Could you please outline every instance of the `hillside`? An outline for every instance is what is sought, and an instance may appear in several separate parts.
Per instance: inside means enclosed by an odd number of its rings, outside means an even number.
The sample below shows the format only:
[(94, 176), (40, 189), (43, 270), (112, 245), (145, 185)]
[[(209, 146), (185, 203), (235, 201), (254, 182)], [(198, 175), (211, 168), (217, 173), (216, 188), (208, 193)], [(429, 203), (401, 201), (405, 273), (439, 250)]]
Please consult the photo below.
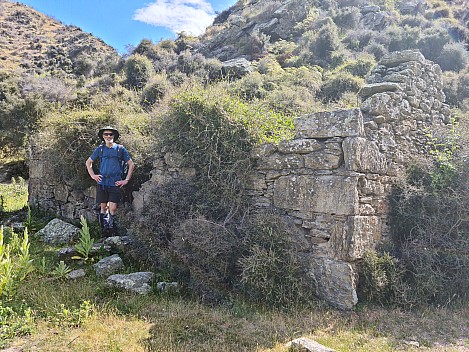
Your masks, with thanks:
[(13, 70), (22, 69), (27, 72), (40, 74), (47, 72), (59, 75), (81, 74), (83, 63), (87, 60), (98, 62), (109, 56), (117, 56), (117, 52), (101, 40), (75, 26), (66, 25), (27, 6), (19, 3), (5, 0), (0, 0), (0, 70)]
[[(240, 56), (255, 59), (265, 55), (270, 46), (280, 41), (297, 43), (305, 41), (304, 34), (309, 31), (318, 31), (330, 18), (339, 29), (343, 44), (351, 51), (363, 51), (367, 43), (372, 42), (386, 46), (390, 44), (388, 36), (389, 29), (395, 27), (406, 28), (412, 37), (412, 28), (420, 27), (422, 31), (429, 28), (441, 26), (447, 30), (454, 40), (469, 44), (469, 11), (464, 0), (404, 0), (400, 1), (362, 0), (331, 1), (293, 0), (289, 1), (269, 0), (240, 0), (233, 6), (219, 14), (212, 25), (201, 38), (200, 51), (210, 57), (215, 57), (225, 60)], [(347, 41), (351, 39), (361, 42), (357, 48), (355, 42)]]

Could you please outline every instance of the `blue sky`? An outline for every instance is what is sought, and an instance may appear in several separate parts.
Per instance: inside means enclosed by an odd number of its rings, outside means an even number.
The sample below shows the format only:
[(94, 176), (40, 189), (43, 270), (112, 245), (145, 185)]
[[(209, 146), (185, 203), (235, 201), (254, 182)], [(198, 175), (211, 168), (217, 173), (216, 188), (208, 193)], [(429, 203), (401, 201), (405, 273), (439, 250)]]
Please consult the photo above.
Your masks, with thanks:
[(216, 14), (235, 4), (237, 0), (222, 0), (218, 1), (212, 0), (21, 0), (20, 2), (33, 8), (65, 24), (78, 26), (85, 32), (91, 33), (116, 49), (121, 54), (125, 53), (127, 44), (135, 46), (144, 38), (149, 39), (156, 43), (163, 39), (174, 39), (178, 33), (184, 31), (189, 34), (198, 35), (202, 33), (207, 26), (211, 24)]

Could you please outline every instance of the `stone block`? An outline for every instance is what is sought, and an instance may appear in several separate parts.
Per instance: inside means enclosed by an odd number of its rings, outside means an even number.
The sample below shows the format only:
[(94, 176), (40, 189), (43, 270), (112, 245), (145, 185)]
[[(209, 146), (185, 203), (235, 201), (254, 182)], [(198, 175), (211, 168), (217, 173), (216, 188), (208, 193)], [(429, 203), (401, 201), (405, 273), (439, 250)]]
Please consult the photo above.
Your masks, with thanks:
[(278, 170), (287, 169), (300, 168), (304, 167), (304, 161), (302, 156), (293, 154), (286, 155), (276, 153), (259, 161), (258, 164), (258, 170)]
[(321, 143), (314, 139), (296, 139), (288, 141), (283, 141), (279, 143), (278, 148), (279, 152), (286, 154), (291, 154), (295, 153), (300, 154), (305, 154), (320, 150), (324, 147)]
[(69, 195), (69, 191), (67, 186), (62, 184), (60, 184), (56, 186), (54, 190), (54, 195), (56, 200), (63, 203), (67, 202), (67, 200)]
[(358, 137), (350, 137), (345, 139), (342, 145), (344, 155), (345, 169), (358, 172), (367, 172), (383, 174), (387, 172), (386, 156), (380, 152), (377, 143), (364, 138)]
[(344, 310), (351, 310), (358, 302), (356, 290), (358, 276), (353, 265), (349, 263), (328, 258), (319, 257), (311, 259), (311, 275), (316, 287), (316, 294), (334, 307)]
[(41, 162), (31, 162), (29, 166), (29, 178), (32, 179), (39, 179), (44, 177), (45, 175), (45, 164)]
[(329, 242), (332, 256), (341, 260), (353, 261), (361, 259), (366, 250), (374, 248), (381, 238), (381, 219), (376, 216), (349, 216), (342, 231), (335, 231)]
[(270, 144), (265, 144), (259, 145), (254, 147), (251, 152), (251, 156), (254, 158), (261, 158), (272, 155), (273, 153), (277, 151), (277, 146), (273, 144), (269, 143)]
[(259, 173), (252, 173), (248, 175), (247, 174), (246, 186), (245, 184), (246, 189), (251, 190), (263, 190), (267, 189), (267, 184), (265, 178), (265, 176)]
[(412, 61), (416, 61), (421, 63), (425, 63), (426, 59), (420, 51), (416, 50), (406, 50), (402, 51), (398, 51), (390, 53), (386, 55), (381, 59), (379, 63), (387, 67), (394, 67), (407, 62)]
[(55, 245), (60, 244), (68, 244), (74, 242), (79, 236), (80, 228), (56, 218), (52, 220), (43, 228), (36, 233), (35, 236), (40, 237), (42, 241), (46, 243)]
[(354, 176), (335, 176), (331, 175), (323, 176), (299, 175), (292, 175), (278, 178), (274, 184), (274, 204), (277, 208), (289, 210), (293, 210), (305, 212), (350, 215), (357, 214), (358, 210), (358, 199), (357, 182), (358, 178)]
[[(363, 98), (366, 98), (378, 93), (389, 92), (401, 91), (402, 90), (401, 86), (397, 83), (391, 82), (383, 82), (381, 83), (374, 83), (365, 85), (361, 88), (359, 92), (359, 96)], [(396, 74), (393, 76), (401, 76)], [(400, 78), (403, 79), (402, 77)]]
[(321, 112), (302, 116), (295, 119), (296, 138), (328, 138), (337, 137), (360, 136), (364, 134), (363, 118), (360, 109), (356, 108), (357, 109), (342, 110), (327, 112)]

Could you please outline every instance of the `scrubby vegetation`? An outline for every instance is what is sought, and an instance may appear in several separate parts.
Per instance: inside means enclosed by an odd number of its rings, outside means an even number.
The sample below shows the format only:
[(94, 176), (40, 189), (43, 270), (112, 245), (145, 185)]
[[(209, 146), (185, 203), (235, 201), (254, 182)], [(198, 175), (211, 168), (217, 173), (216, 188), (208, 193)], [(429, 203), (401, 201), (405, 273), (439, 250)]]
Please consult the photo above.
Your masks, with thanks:
[[(305, 267), (289, 235), (289, 224), (277, 213), (251, 213), (243, 187), (253, 164), (251, 152), (256, 145), (291, 138), (293, 117), (306, 113), (356, 105), (359, 89), (379, 59), (388, 52), (415, 48), (442, 67), (446, 100), (457, 113), (460, 125), (465, 127), (469, 109), (468, 13), (461, 2), (427, 1), (427, 6), (409, 13), (396, 1), (318, 1), (311, 5), (308, 16), (292, 28), (287, 40), (277, 40), (261, 33), (242, 38), (233, 54), (251, 58), (251, 70), (235, 74), (225, 71), (221, 59), (202, 54), (204, 42), (216, 38), (220, 27), (212, 26), (200, 39), (181, 33), (177, 39), (155, 43), (146, 39), (121, 58), (106, 49), (99, 57), (78, 46), (78, 40), (58, 40), (73, 32), (73, 38), (87, 39), (75, 28), (46, 31), (44, 39), (32, 38), (30, 50), (40, 50), (39, 61), (21, 63), (21, 70), (0, 64), (0, 157), (20, 165), (28, 162), (27, 151), (30, 145), (44, 152), (57, 179), (80, 190), (92, 185), (82, 164), (99, 141), (96, 133), (103, 125), (115, 125), (121, 132), (121, 141), (130, 151), (137, 166), (130, 189), (138, 189), (148, 178), (154, 162), (165, 153), (172, 153), (180, 166), (193, 171), (195, 183), (187, 184), (183, 179), (152, 189), (147, 205), (138, 222), (126, 219), (136, 238), (133, 265), (156, 271), (161, 277), (175, 279), (204, 301), (222, 303), (213, 311), (193, 300), (195, 296), (166, 297), (153, 292), (153, 297), (139, 299), (108, 291), (95, 277), (70, 284), (71, 289), (63, 289), (60, 279), (70, 271), (70, 263), (57, 262), (56, 248), (47, 248), (33, 240), (31, 249), (36, 271), (23, 275), (11, 292), (23, 306), (2, 300), (0, 314), (2, 340), (36, 331), (45, 332), (50, 325), (61, 327), (68, 338), (78, 329), (91, 330), (101, 328), (97, 313), (104, 315), (107, 322), (145, 331), (140, 337), (149, 350), (220, 350), (219, 340), (223, 335), (224, 351), (266, 348), (308, 332), (327, 342), (332, 334), (350, 330), (348, 350), (361, 351), (391, 350), (400, 342), (389, 338), (396, 328), (399, 339), (410, 338), (405, 326), (391, 327), (362, 307), (344, 317), (318, 305), (304, 277)], [(423, 310), (422, 304), (442, 305), (467, 303), (468, 280), (465, 271), (469, 267), (467, 229), (467, 164), (455, 162), (467, 153), (463, 132), (456, 151), (448, 141), (435, 146), (435, 165), (415, 165), (392, 195), (392, 238), (376, 252), (368, 252), (362, 261), (361, 301)], [(0, 220), (26, 207), (25, 180), (18, 178), (0, 192)], [(389, 15), (386, 24), (376, 30), (360, 23), (362, 5), (377, 5)], [(25, 10), (13, 13), (3, 26), (13, 28), (43, 17)], [(15, 259), (27, 258), (28, 237), (21, 247), (15, 246)], [(25, 222), (32, 233), (38, 228), (30, 215)], [(292, 319), (291, 314), (300, 305), (319, 313), (299, 310)], [(244, 12), (245, 20), (267, 14)], [(222, 13), (214, 22), (223, 23), (230, 13)], [(4, 242), (10, 241), (19, 236), (10, 231)], [(462, 308), (460, 320), (467, 321), (467, 309)], [(373, 340), (380, 346), (366, 346), (363, 340)], [(230, 339), (223, 334), (227, 327), (233, 331)], [(21, 197), (21, 206), (10, 202)], [(36, 281), (47, 279), (43, 288)], [(109, 344), (122, 344), (111, 337)], [(272, 307), (284, 309), (273, 313)], [(165, 308), (156, 310), (155, 303)]]

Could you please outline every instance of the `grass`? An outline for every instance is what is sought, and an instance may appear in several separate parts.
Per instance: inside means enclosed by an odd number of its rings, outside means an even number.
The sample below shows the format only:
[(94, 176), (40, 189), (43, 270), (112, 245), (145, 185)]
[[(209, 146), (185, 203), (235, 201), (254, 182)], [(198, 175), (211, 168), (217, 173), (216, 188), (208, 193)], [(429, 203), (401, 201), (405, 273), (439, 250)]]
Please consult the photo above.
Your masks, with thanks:
[[(469, 351), (469, 304), (453, 305), (449, 307), (427, 307), (410, 311), (364, 305), (359, 305), (353, 311), (345, 312), (332, 309), (320, 302), (312, 306), (280, 310), (254, 306), (242, 300), (216, 306), (211, 306), (181, 295), (168, 295), (159, 293), (155, 290), (146, 297), (108, 289), (102, 280), (95, 276), (89, 263), (81, 264), (88, 276), (75, 280), (66, 280), (55, 277), (50, 273), (58, 263), (57, 248), (45, 245), (32, 236), (30, 252), (38, 268), (22, 282), (13, 301), (4, 300), (3, 318), (0, 322), (0, 332), (5, 331), (10, 334), (0, 342), (0, 348), (15, 347), (28, 351), (159, 351), (171, 352), (196, 351), (237, 351), (286, 352), (285, 343), (299, 337), (307, 337), (337, 351), (347, 352), (406, 351)], [(20, 205), (19, 196), (23, 192), (18, 192), (18, 197), (13, 203)], [(73, 269), (81, 266), (76, 263), (68, 263)], [(417, 341), (421, 347), (413, 346)]]
[[(27, 351), (37, 348), (42, 351), (231, 351), (247, 351), (276, 352), (287, 351), (284, 343), (299, 337), (309, 337), (324, 345), (339, 351), (417, 351), (408, 341), (418, 341), (420, 345), (419, 351), (467, 351), (469, 331), (469, 305), (447, 308), (428, 308), (412, 311), (362, 306), (351, 312), (342, 312), (320, 305), (283, 311), (252, 306), (244, 302), (236, 302), (230, 305), (210, 306), (182, 296), (168, 296), (154, 292), (145, 297), (107, 289), (90, 271), (86, 277), (75, 281), (49, 280), (36, 274), (29, 278), (18, 292), (17, 300), (31, 307), (36, 320), (35, 327), (29, 336), (16, 338), (11, 344)], [(92, 308), (91, 314), (79, 324), (76, 317), (81, 314), (80, 305), (88, 300)], [(71, 312), (68, 319), (63, 313), (64, 309)]]
[(28, 200), (28, 196), (27, 187), (24, 179), (20, 177), (18, 179), (12, 178), (11, 183), (4, 183), (0, 184), (0, 212), (14, 212), (23, 209), (26, 205)]

